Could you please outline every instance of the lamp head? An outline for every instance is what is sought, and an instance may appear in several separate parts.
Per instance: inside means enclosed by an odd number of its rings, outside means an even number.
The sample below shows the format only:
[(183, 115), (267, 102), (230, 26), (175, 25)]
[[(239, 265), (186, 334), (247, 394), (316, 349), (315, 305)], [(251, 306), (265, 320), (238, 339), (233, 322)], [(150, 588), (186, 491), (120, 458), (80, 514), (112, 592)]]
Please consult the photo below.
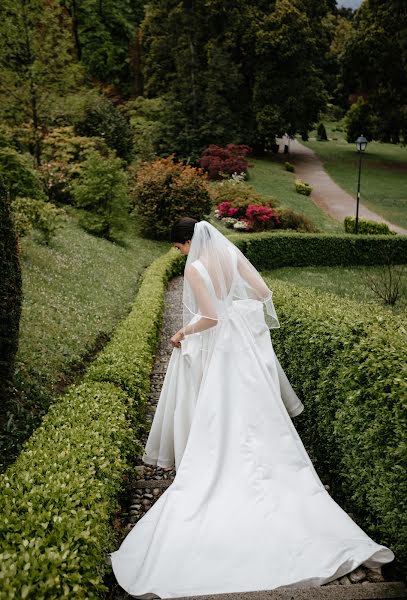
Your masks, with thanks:
[(358, 137), (355, 143), (358, 151), (361, 152), (365, 151), (365, 150), (367, 146), (367, 139), (362, 135)]

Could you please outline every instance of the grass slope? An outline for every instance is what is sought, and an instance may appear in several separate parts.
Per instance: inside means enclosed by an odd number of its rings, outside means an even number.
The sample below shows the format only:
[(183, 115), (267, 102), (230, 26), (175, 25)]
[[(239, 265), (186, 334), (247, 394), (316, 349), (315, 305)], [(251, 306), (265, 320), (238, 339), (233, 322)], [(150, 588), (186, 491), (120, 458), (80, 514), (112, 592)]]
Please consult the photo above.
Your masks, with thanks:
[[(327, 267), (319, 266), (317, 267), (287, 267), (276, 269), (272, 271), (263, 271), (262, 275), (270, 279), (276, 279), (285, 281), (309, 288), (314, 288), (320, 291), (334, 293), (342, 297), (346, 296), (363, 303), (376, 303), (381, 302), (376, 295), (370, 288), (366, 280), (367, 275), (378, 277), (382, 271), (382, 267), (367, 267), (363, 266), (343, 267)], [(405, 268), (401, 280), (402, 289), (399, 300), (393, 308), (388, 307), (386, 308), (396, 314), (407, 316), (407, 268)]]
[(21, 443), (38, 424), (40, 416), (46, 411), (53, 396), (81, 374), (83, 363), (104, 344), (117, 324), (129, 311), (138, 287), (139, 276), (150, 263), (169, 248), (169, 244), (143, 239), (138, 235), (135, 223), (130, 222), (123, 236), (124, 243), (120, 245), (89, 235), (79, 227), (74, 219), (69, 219), (48, 247), (38, 244), (32, 239), (22, 240), (23, 306), (20, 327), (20, 340), (16, 363), (16, 395), (10, 407), (7, 431), (0, 433), (0, 445), (8, 456), (8, 463), (21, 447)]
[[(278, 201), (278, 206), (289, 208), (306, 215), (323, 232), (343, 232), (343, 225), (325, 213), (318, 207), (313, 202), (309, 197), (296, 193), (294, 186), (295, 174), (285, 170), (283, 164), (286, 160), (281, 157), (273, 157), (250, 159), (250, 163), (254, 166), (249, 170), (249, 183), (262, 195), (275, 197)], [(289, 155), (285, 158), (289, 161)]]

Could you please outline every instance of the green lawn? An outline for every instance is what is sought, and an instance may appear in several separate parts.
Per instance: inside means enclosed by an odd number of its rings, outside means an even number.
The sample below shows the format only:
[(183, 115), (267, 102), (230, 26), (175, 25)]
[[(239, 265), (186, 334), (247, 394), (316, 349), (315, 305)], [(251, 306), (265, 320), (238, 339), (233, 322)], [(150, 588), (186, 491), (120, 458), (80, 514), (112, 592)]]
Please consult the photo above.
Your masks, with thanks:
[(45, 412), (49, 403), (65, 384), (81, 374), (80, 366), (86, 359), (86, 355), (98, 350), (106, 341), (118, 322), (128, 313), (136, 293), (140, 274), (153, 260), (169, 248), (171, 244), (143, 239), (137, 234), (134, 222), (130, 222), (124, 235), (124, 244), (120, 245), (86, 234), (72, 217), (59, 231), (49, 247), (43, 246), (30, 239), (22, 239), (23, 306), (20, 327), (20, 339), (17, 357), (16, 381), (18, 393), (11, 407), (12, 417), (5, 437), (1, 436), (0, 445), (12, 454), (38, 424), (39, 416)]
[[(276, 269), (272, 271), (263, 271), (262, 275), (269, 280), (271, 287), (273, 279), (278, 279), (306, 287), (316, 288), (320, 291), (334, 293), (340, 296), (349, 296), (355, 300), (365, 303), (383, 303), (370, 288), (366, 280), (368, 275), (379, 277), (383, 271), (383, 267), (366, 267), (362, 266), (342, 267), (319, 267), (288, 267)], [(400, 299), (393, 308), (387, 306), (386, 308), (398, 314), (406, 316), (407, 306), (407, 266), (405, 266), (401, 281), (402, 291)]]
[[(370, 142), (362, 158), (361, 195), (361, 200), (367, 207), (381, 215), (394, 224), (407, 228), (407, 148), (398, 145)], [(342, 122), (324, 121), (330, 141), (322, 142), (312, 139), (316, 132), (311, 132), (309, 141), (304, 144), (314, 150), (321, 159), (326, 170), (341, 187), (356, 197), (358, 172), (358, 155), (355, 145), (345, 141)]]
[(317, 207), (309, 197), (299, 194), (295, 190), (294, 186), (295, 174), (285, 170), (283, 164), (285, 159), (271, 156), (266, 158), (260, 158), (254, 159), (250, 158), (250, 163), (254, 165), (249, 170), (249, 178), (248, 183), (254, 187), (259, 193), (265, 196), (274, 196), (278, 201), (278, 206), (289, 208), (304, 214), (323, 232), (343, 232), (343, 225), (323, 212), (319, 207)]

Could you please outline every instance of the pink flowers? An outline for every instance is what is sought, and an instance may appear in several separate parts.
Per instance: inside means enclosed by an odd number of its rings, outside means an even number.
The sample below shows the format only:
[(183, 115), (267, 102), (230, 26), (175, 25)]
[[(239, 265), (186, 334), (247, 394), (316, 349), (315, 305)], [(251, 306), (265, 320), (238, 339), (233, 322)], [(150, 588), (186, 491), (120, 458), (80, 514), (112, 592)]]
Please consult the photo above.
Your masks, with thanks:
[(232, 202), (225, 201), (217, 205), (217, 214), (219, 219), (233, 217), (242, 222), (246, 223), (246, 229), (259, 231), (274, 228), (280, 224), (280, 220), (272, 207), (259, 205), (250, 204), (246, 206), (242, 206), (238, 208), (233, 206)]

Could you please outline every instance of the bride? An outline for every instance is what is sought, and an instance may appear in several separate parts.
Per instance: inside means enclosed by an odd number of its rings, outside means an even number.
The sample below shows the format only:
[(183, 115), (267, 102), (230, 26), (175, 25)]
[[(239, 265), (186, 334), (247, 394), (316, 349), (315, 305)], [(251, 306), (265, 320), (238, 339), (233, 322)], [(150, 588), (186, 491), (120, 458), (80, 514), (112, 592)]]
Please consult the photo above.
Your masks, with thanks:
[(177, 222), (172, 229), (172, 242), (187, 258), (184, 273), (182, 313), (184, 326), (171, 338), (173, 349), (143, 457), (145, 464), (176, 468), (175, 480), (128, 534), (117, 551), (110, 554), (113, 571), (119, 584), (132, 596), (169, 598), (235, 592), (270, 590), (283, 586), (319, 586), (354, 570), (357, 566), (378, 567), (395, 559), (392, 550), (373, 541), (330, 496), (318, 476), (291, 419), (304, 409), (283, 371), (274, 352), (269, 329), (281, 327), (272, 300), (273, 293), (255, 268), (239, 249), (208, 222), (185, 218)]

